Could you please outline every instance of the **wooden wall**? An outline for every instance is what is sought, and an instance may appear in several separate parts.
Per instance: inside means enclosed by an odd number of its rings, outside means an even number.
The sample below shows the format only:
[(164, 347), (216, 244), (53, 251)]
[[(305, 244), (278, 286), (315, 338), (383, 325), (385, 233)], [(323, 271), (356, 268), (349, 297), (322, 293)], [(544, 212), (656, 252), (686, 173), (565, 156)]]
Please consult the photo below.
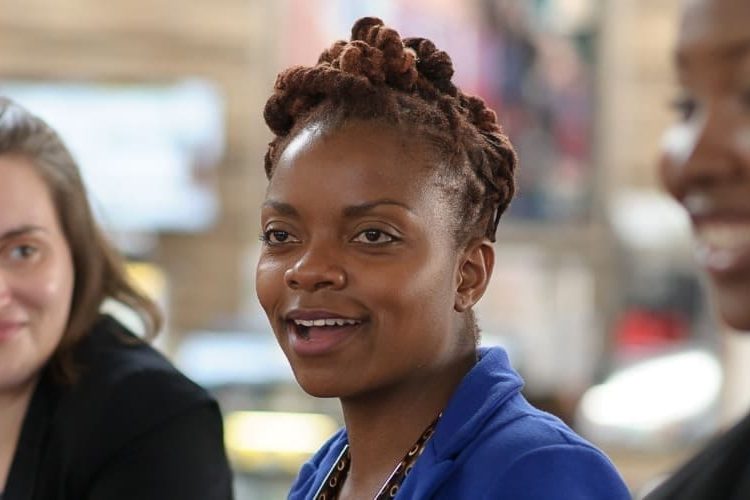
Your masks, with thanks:
[(671, 52), (678, 23), (678, 0), (605, 0), (601, 30), (598, 74), (599, 84), (597, 147), (600, 171), (606, 176), (604, 196), (626, 187), (657, 188), (656, 165), (661, 138), (666, 127), (674, 117), (668, 103), (676, 96), (672, 69)]
[(170, 282), (171, 320), (174, 332), (214, 325), (237, 314), (247, 289), (242, 270), (248, 245), (255, 240), (258, 226), (256, 206), (266, 184), (262, 169), (262, 158), (269, 135), (262, 120), (262, 108), (277, 72), (274, 24), (276, 3), (259, 0), (136, 0), (118, 1), (80, 0), (0, 0), (0, 78), (17, 78), (68, 81), (168, 83), (185, 77), (198, 76), (214, 81), (226, 98), (228, 143), (225, 157), (217, 173), (222, 210), (218, 225), (207, 233), (198, 235), (161, 234), (155, 260), (165, 268)]

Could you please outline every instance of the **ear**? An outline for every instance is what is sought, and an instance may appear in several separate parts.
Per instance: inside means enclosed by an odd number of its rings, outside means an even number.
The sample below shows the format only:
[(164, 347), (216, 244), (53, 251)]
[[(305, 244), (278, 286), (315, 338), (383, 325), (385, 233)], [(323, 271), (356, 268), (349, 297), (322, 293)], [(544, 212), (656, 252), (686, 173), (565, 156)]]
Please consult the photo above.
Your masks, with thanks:
[(463, 312), (474, 306), (483, 295), (488, 285), (494, 266), (495, 256), (493, 246), (487, 238), (478, 238), (469, 242), (462, 253), (458, 264), (457, 285), (454, 306), (454, 311)]

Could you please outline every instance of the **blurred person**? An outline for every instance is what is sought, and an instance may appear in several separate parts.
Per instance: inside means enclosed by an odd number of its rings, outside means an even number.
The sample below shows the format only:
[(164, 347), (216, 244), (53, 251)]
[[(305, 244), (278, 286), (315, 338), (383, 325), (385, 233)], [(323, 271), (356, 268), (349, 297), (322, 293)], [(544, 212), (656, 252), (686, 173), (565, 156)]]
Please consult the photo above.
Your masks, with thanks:
[(446, 499), (506, 498), (517, 500), (630, 499), (627, 489), (608, 458), (555, 417), (530, 406), (520, 393), (523, 383), (501, 348), (477, 348), (479, 331), (472, 309), (487, 287), (494, 264), (493, 243), (499, 218), (513, 197), (516, 154), (494, 116), (481, 99), (463, 94), (451, 81), (453, 69), (450, 57), (425, 38), (402, 38), (376, 18), (362, 18), (353, 25), (351, 42), (339, 41), (322, 53), (316, 66), (290, 68), (280, 74), (263, 116), (275, 135), (264, 160), (269, 181), (261, 217), (263, 247), (257, 269), (256, 286), (259, 300), (303, 390), (314, 396), (340, 398), (346, 427), (336, 434), (303, 466), (290, 492), (289, 499), (439, 498)]
[(141, 317), (150, 338), (160, 328), (160, 315), (154, 303), (132, 287), (125, 275), (121, 258), (107, 242), (94, 221), (76, 163), (57, 134), (41, 120), (10, 100), (0, 98), (0, 499), (5, 500), (231, 499), (231, 477), (223, 444), (222, 419), (216, 402), (201, 388), (179, 373), (164, 357), (113, 318), (98, 312), (105, 298), (122, 301)]
[[(698, 261), (707, 273), (719, 315), (729, 326), (741, 330), (750, 330), (750, 28), (750, 3), (746, 0), (683, 0), (682, 18), (677, 42), (675, 62), (682, 93), (676, 103), (681, 118), (666, 134), (660, 172), (666, 188), (688, 211), (696, 237)], [(743, 500), (750, 498), (750, 415), (709, 445), (647, 498), (691, 500), (704, 499)]]

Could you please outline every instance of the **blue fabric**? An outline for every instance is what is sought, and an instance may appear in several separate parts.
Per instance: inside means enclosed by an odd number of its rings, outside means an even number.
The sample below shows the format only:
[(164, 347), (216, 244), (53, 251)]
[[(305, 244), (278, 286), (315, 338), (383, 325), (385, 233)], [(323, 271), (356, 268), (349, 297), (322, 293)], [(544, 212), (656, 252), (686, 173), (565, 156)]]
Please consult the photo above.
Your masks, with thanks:
[[(433, 436), (397, 495), (398, 500), (434, 499), (463, 500), (630, 500), (630, 494), (615, 468), (603, 453), (577, 435), (558, 418), (532, 407), (520, 393), (524, 381), (511, 367), (506, 353), (500, 347), (479, 350), (480, 360), (465, 377), (450, 400)], [(329, 440), (301, 470), (289, 494), (289, 500), (310, 500), (347, 442), (346, 430), (342, 429)]]

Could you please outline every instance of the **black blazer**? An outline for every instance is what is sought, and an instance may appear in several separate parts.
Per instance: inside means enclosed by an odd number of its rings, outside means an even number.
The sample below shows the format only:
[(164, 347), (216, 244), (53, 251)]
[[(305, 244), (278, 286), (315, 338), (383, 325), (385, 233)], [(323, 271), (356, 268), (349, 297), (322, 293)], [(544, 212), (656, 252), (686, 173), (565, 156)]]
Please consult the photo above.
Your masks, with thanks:
[(724, 434), (718, 437), (646, 498), (648, 500), (750, 500), (750, 414)]
[(54, 383), (48, 373), (43, 374), (29, 405), (2, 499), (7, 500), (223, 500), (232, 498), (232, 481), (223, 443), (222, 419), (217, 403), (201, 388), (181, 374), (159, 353), (144, 342), (127, 343), (122, 337), (136, 338), (110, 316), (102, 316), (92, 332), (77, 348), (76, 356), (83, 370), (80, 379), (72, 387), (62, 387)]

